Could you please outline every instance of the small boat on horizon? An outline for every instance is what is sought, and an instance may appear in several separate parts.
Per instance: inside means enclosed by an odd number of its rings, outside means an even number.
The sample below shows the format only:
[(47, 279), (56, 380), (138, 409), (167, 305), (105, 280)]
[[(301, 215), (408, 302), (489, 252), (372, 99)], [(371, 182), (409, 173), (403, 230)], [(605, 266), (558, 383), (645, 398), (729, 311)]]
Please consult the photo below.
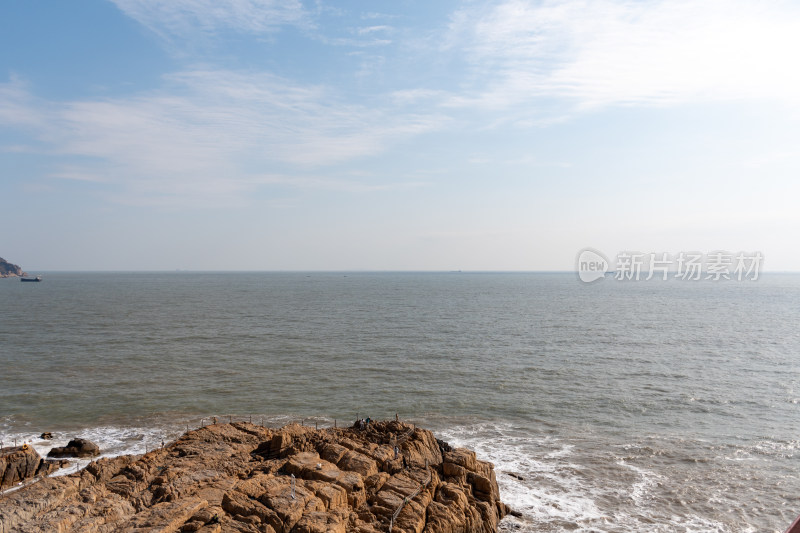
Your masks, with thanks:
[(20, 281), (25, 282), (41, 282), (42, 280), (41, 276), (37, 276), (33, 278), (27, 277), (22, 277), (21, 276)]

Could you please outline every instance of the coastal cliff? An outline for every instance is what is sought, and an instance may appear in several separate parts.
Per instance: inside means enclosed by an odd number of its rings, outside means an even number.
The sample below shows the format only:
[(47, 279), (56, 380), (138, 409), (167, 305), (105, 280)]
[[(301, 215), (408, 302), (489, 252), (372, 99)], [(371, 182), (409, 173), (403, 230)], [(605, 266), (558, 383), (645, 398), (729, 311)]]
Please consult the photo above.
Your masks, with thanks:
[(0, 257), (0, 278), (15, 277), (20, 277), (26, 275), (19, 266), (8, 262), (4, 259)]
[(500, 500), (493, 464), (477, 459), (473, 451), (453, 449), (426, 430), (392, 420), (344, 428), (315, 429), (294, 424), (275, 430), (247, 423), (214, 424), (186, 433), (174, 442), (144, 455), (100, 459), (71, 475), (46, 479), (0, 497), (0, 533), (51, 531), (109, 532), (113, 531), (315, 533), (373, 533), (389, 531), (400, 533), (494, 533), (509, 510)]

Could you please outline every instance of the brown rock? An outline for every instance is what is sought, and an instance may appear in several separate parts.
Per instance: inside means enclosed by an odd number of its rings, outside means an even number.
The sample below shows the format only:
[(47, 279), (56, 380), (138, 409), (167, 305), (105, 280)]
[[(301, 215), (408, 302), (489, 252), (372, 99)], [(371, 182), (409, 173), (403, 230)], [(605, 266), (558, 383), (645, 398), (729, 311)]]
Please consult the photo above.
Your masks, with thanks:
[(340, 516), (334, 513), (320, 512), (312, 512), (303, 515), (294, 528), (292, 533), (345, 533), (347, 521)]
[(358, 472), (362, 477), (367, 477), (378, 473), (378, 468), (375, 460), (359, 452), (348, 450), (337, 463), (338, 467), (343, 470)]
[(412, 500), (407, 503), (398, 515), (394, 523), (395, 527), (407, 532), (421, 533), (426, 524), (426, 509), (430, 501), (422, 503)]
[(135, 515), (129, 520), (125, 527), (130, 531), (143, 530), (153, 530), (157, 528), (159, 532), (170, 533), (177, 531), (181, 526), (187, 522), (196, 511), (208, 505), (207, 501), (194, 498), (189, 498), (182, 501), (158, 503), (142, 512)]
[(98, 446), (89, 440), (80, 438), (70, 440), (66, 447), (53, 447), (48, 453), (48, 457), (79, 457), (79, 458), (96, 456), (100, 454), (100, 450)]
[(197, 531), (197, 533), (220, 533), (222, 530), (222, 525), (218, 523), (214, 524), (208, 524), (201, 527)]
[(198, 531), (197, 529), (197, 533), (219, 533), (223, 530), (221, 524), (210, 524), (202, 526)]
[(475, 472), (477, 467), (475, 452), (462, 448), (458, 448), (444, 454), (444, 463), (449, 463), (458, 465), (472, 472)]
[(404, 474), (400, 473), (390, 477), (382, 487), (383, 490), (389, 490), (397, 493), (405, 497), (410, 496), (419, 490), (421, 486), (420, 483), (412, 479)]
[(312, 481), (308, 481), (305, 486), (313, 491), (316, 497), (320, 499), (324, 504), (326, 510), (344, 510), (348, 509), (348, 504), (347, 493), (344, 488), (338, 485)]
[[(0, 496), (0, 533), (52, 531), (123, 532), (156, 531), (164, 532), (361, 533), (385, 532), (394, 516), (393, 530), (402, 533), (496, 533), (499, 521), (509, 510), (500, 500), (492, 464), (477, 460), (472, 451), (459, 449), (444, 452), (430, 432), (395, 421), (374, 422), (364, 429), (315, 429), (294, 425), (275, 431), (248, 424), (214, 424), (186, 434), (173, 443), (144, 455), (100, 459), (89, 464), (83, 471), (59, 478), (51, 478)], [(394, 458), (395, 442), (403, 457)]]
[(452, 478), (457, 482), (464, 483), (467, 478), (467, 469), (455, 463), (449, 462), (443, 462), (443, 473), (445, 477)]
[(222, 501), (222, 508), (228, 513), (232, 515), (239, 515), (245, 517), (253, 516), (257, 518), (257, 523), (261, 523), (270, 524), (274, 526), (282, 527), (282, 523), (275, 512), (271, 509), (265, 506), (257, 500), (252, 499), (243, 493), (234, 490), (225, 494)]
[(364, 480), (366, 490), (369, 495), (373, 495), (379, 491), (391, 476), (385, 472), (380, 472), (372, 476), (371, 476)]
[(321, 454), (324, 459), (330, 463), (337, 464), (342, 458), (349, 449), (339, 444), (331, 443), (327, 443), (322, 446)]
[(61, 463), (43, 460), (33, 447), (26, 445), (15, 447), (11, 447), (0, 449), (0, 489), (10, 487), (37, 476), (44, 476), (60, 468)]
[(321, 472), (327, 472), (338, 471), (337, 466), (324, 460), (315, 452), (301, 452), (289, 458), (282, 469), (288, 474), (292, 474), (299, 478), (308, 479), (320, 479)]

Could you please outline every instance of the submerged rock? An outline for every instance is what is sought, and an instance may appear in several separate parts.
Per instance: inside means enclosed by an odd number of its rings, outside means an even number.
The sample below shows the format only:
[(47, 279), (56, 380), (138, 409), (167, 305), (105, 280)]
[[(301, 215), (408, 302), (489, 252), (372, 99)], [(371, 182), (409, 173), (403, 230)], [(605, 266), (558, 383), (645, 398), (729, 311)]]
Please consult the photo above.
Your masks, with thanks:
[(389, 530), (400, 533), (494, 533), (508, 509), (500, 500), (493, 464), (478, 459), (470, 450), (452, 449), (444, 453), (431, 432), (394, 421), (372, 423), (364, 429), (315, 429), (292, 425), (276, 430), (245, 423), (211, 425), (186, 434), (169, 445), (142, 456), (127, 456), (95, 461), (79, 473), (48, 479), (0, 497), (0, 533), (46, 531), (153, 531), (190, 532), (227, 531), (281, 533), (373, 533)]

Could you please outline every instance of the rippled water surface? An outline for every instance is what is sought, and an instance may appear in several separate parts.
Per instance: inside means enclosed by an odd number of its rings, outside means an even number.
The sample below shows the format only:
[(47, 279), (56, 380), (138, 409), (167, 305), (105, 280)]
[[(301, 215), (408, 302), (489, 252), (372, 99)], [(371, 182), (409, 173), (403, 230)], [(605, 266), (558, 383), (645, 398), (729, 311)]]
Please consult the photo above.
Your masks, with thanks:
[(365, 415), (382, 419), (398, 415), (433, 429), (452, 444), (469, 446), (496, 464), (503, 497), (524, 516), (505, 520), (504, 528), (523, 531), (720, 531), (783, 531), (800, 511), (800, 332), (800, 276), (772, 274), (753, 282), (621, 282), (610, 279), (583, 285), (573, 274), (457, 273), (49, 273), (40, 284), (0, 279), (0, 440), (27, 439), (44, 451), (50, 445), (36, 438), (43, 430), (56, 433), (55, 445), (77, 434), (96, 439), (111, 454), (143, 451), (213, 415), (252, 418), (274, 426), (297, 418), (324, 425)]

